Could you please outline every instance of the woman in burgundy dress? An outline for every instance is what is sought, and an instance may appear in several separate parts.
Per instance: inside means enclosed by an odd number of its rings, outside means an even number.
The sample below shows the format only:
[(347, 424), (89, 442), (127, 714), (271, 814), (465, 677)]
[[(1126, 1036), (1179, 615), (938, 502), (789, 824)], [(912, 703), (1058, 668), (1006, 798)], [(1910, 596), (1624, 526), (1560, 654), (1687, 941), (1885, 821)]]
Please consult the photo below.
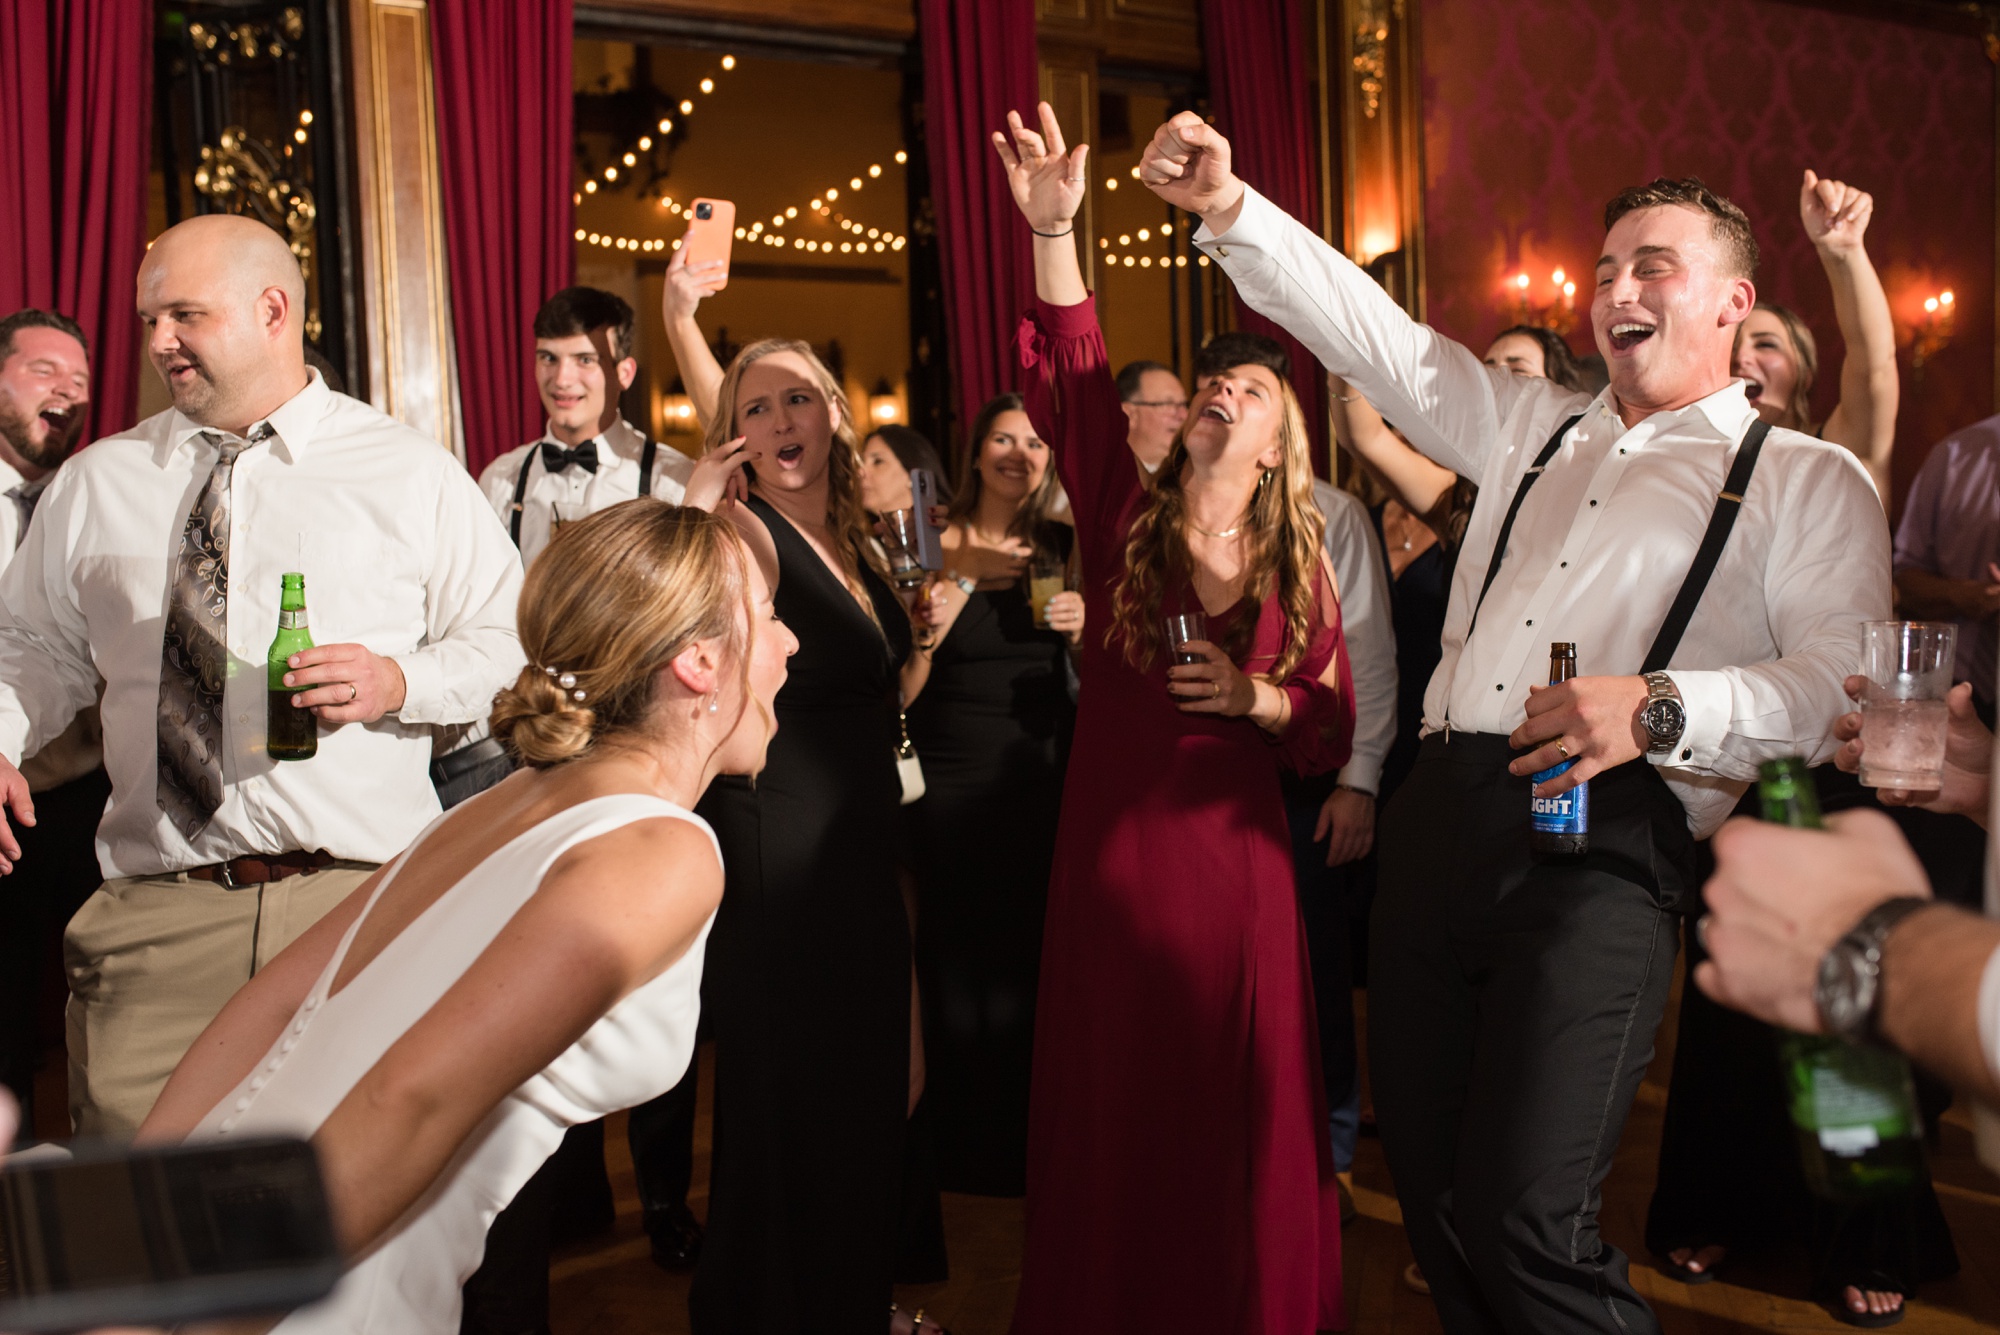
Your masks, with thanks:
[[(1026, 1250), (1014, 1328), (1020, 1335), (1170, 1331), (1294, 1335), (1343, 1326), (1338, 1207), (1279, 766), (1316, 774), (1347, 759), (1354, 712), (1335, 589), (1323, 562), (1304, 422), (1288, 386), (1263, 367), (1236, 367), (1197, 388), (1187, 425), (1151, 488), (1143, 486), (1070, 230), (1084, 191), (1084, 147), (1068, 154), (1046, 103), (1039, 135), (1010, 113), (1011, 136), (994, 135), (1016, 199), (1033, 230), (1039, 304), (1021, 328), (1030, 418), (1050, 442), (1075, 513), (1087, 617), (1082, 657), (1078, 716), (1049, 894), (1030, 1103)], [(1202, 661), (1174, 666), (1164, 618), (1201, 610), (1209, 636), (1185, 646)]]

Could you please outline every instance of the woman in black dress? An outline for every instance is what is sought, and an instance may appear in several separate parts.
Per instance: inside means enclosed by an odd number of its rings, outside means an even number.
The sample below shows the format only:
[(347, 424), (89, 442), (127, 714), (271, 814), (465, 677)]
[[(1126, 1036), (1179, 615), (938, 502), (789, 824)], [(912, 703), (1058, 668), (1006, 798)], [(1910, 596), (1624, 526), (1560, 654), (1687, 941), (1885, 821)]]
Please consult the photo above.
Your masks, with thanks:
[(918, 890), (916, 944), (923, 1013), (927, 1108), (932, 1116), (939, 1181), (945, 1190), (1014, 1197), (1025, 1191), (1027, 1097), (1044, 909), (1075, 709), (1069, 686), (1068, 652), (1082, 632), (1082, 596), (1069, 590), (1052, 596), (1038, 619), (1031, 579), (1066, 567), (1074, 531), (1045, 517), (1057, 486), (1049, 451), (1022, 410), (1021, 396), (1009, 394), (987, 403), (973, 424), (943, 542), (948, 570), (922, 605), (914, 652), (903, 674), (909, 730), (925, 771), (927, 795), (904, 811)]
[(710, 943), (705, 1000), (717, 1045), (713, 1172), (706, 1237), (689, 1300), (693, 1329), (701, 1335), (880, 1335), (888, 1325), (910, 1076), (911, 940), (897, 884), (897, 671), (910, 645), (909, 616), (871, 561), (852, 420), (840, 387), (805, 343), (769, 339), (744, 349), (721, 378), (707, 432), (710, 449), (689, 484), (688, 501), (728, 513), (775, 578), (775, 612), (800, 640), (791, 678), (775, 703), (778, 728), (758, 779), (715, 784), (700, 808), (723, 846), (727, 884)]

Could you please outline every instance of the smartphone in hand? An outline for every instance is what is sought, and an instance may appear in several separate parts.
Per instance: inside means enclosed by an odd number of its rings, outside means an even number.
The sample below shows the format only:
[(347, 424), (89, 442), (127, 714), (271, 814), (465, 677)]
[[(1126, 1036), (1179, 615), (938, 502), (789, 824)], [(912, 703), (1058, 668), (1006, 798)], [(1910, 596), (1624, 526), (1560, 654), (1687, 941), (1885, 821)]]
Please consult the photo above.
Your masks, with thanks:
[(0, 1168), (0, 1331), (53, 1332), (108, 1326), (157, 1326), (251, 1312), (280, 1312), (315, 1301), (330, 1292), (343, 1271), (316, 1156), (309, 1143), (296, 1140), (250, 1139), (168, 1147), (93, 1147), (61, 1160), (14, 1161)]
[(931, 512), (938, 502), (936, 482), (929, 470), (919, 468), (910, 470), (914, 512), (916, 517), (914, 553), (922, 569), (935, 572), (943, 570), (942, 531), (930, 524)]
[(713, 283), (712, 291), (720, 291), (726, 286), (735, 224), (736, 208), (731, 201), (700, 198), (691, 202), (686, 211), (688, 226), (681, 242), (689, 264), (720, 261), (724, 266)]

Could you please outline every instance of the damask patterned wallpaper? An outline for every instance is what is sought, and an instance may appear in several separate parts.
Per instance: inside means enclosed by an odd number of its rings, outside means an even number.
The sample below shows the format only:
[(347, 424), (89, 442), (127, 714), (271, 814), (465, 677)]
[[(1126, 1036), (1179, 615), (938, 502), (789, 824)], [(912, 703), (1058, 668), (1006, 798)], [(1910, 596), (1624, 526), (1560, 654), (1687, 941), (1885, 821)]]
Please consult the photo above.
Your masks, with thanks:
[(1763, 250), (1758, 293), (1799, 310), (1819, 338), (1822, 366), (1814, 413), (1822, 419), (1835, 403), (1842, 350), (1826, 281), (1797, 215), (1800, 178), (1807, 166), (1870, 190), (1877, 202), (1867, 240), (1903, 332), (1927, 294), (1949, 286), (1959, 305), (1955, 340), (1913, 380), (1906, 346), (1895, 474), (1899, 498), (1932, 441), (1994, 411), (1995, 71), (1976, 39), (1768, 0), (1422, 0), (1429, 317), (1439, 329), (1478, 348), (1507, 322), (1502, 282), (1525, 270), (1541, 294), (1558, 264), (1578, 280), (1578, 322), (1570, 341), (1582, 353), (1593, 351), (1585, 308), (1602, 236), (1602, 204), (1621, 187), (1662, 175), (1697, 175), (1747, 210)]

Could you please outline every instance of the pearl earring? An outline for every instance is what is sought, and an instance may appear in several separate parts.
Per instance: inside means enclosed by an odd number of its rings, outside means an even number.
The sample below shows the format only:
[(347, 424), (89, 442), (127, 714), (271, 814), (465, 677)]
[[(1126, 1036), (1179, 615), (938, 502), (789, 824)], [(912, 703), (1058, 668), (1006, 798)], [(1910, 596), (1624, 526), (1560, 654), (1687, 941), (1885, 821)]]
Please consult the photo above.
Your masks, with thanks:
[(712, 694), (706, 710), (711, 714), (719, 713), (719, 690)]

